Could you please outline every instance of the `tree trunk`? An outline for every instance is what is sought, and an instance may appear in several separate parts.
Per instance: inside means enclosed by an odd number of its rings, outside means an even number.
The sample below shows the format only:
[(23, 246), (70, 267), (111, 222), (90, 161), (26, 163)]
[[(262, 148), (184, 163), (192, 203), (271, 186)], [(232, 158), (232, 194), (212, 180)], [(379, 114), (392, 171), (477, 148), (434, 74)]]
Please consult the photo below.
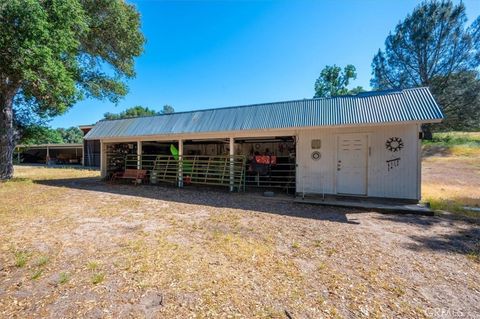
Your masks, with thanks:
[(13, 124), (13, 101), (14, 93), (10, 92), (7, 90), (0, 90), (0, 181), (8, 180), (13, 177), (13, 154), (15, 146), (15, 130)]

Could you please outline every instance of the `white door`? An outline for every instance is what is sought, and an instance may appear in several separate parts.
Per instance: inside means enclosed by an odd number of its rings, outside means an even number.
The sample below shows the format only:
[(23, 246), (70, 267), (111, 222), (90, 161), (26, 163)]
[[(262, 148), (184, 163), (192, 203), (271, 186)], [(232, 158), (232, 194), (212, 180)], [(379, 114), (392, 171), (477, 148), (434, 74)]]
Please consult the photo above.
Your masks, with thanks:
[(368, 152), (368, 134), (343, 134), (338, 136), (337, 145), (337, 183), (336, 185), (337, 193), (341, 194), (362, 195), (367, 195), (367, 174)]

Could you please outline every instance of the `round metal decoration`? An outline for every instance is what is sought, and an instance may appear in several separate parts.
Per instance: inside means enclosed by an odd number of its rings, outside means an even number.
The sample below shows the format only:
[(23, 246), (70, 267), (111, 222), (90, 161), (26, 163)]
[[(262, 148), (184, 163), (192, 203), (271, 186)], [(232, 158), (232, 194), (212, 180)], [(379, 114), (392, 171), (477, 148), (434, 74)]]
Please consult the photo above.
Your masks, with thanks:
[(387, 139), (385, 146), (386, 146), (386, 149), (392, 152), (397, 152), (401, 150), (404, 146), (404, 144), (401, 138), (397, 137), (389, 137), (391, 138)]
[(314, 151), (313, 153), (312, 151), (311, 158), (316, 161), (320, 160), (321, 156), (320, 152), (318, 151)]

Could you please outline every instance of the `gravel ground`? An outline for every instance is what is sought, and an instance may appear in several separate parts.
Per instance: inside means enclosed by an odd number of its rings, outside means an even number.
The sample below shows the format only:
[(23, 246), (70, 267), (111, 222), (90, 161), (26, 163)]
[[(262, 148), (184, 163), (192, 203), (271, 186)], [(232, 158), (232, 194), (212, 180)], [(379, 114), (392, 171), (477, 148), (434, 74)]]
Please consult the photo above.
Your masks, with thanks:
[(345, 209), (295, 204), (285, 197), (264, 198), (257, 195), (189, 188), (183, 189), (161, 186), (110, 185), (99, 181), (96, 173), (69, 170), (17, 167), (17, 180), (0, 185), (0, 317), (7, 318), (251, 318), (351, 318), (366, 317), (408, 318), (429, 317), (436, 318), (463, 317), (478, 318), (480, 314), (480, 230), (477, 224), (465, 220), (409, 215), (383, 214)]

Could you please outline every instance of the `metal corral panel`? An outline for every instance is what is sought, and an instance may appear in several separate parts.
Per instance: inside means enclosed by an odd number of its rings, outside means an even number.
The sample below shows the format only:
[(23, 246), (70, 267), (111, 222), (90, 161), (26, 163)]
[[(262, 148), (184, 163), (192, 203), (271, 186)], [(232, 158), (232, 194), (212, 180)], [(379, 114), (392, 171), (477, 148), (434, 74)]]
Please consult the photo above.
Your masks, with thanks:
[(323, 99), (311, 99), (234, 107), (184, 112), (155, 116), (98, 122), (84, 139), (99, 139), (159, 135), (166, 135), (207, 132), (218, 132), (305, 127), (313, 127), (408, 122), (413, 121), (428, 122), (437, 121), (443, 118), (442, 112), (427, 88), (416, 88), (397, 91), (382, 91), (361, 93), (353, 96), (345, 96)]

